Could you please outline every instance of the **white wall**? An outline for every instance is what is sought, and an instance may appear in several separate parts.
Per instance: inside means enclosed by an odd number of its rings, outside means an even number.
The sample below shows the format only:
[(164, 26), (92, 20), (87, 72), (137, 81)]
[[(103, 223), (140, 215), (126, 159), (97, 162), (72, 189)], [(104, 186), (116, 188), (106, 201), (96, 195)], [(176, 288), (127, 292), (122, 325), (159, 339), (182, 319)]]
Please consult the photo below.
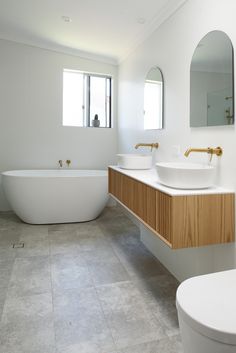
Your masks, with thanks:
[[(236, 31), (235, 22), (236, 4), (235, 0), (216, 1), (212, 0), (190, 0), (157, 30), (133, 53), (119, 67), (119, 106), (118, 110), (119, 152), (134, 152), (134, 145), (138, 142), (160, 142), (160, 147), (156, 153), (156, 161), (168, 161), (175, 160), (174, 145), (179, 145), (182, 153), (180, 159), (184, 159), (183, 153), (189, 146), (203, 147), (214, 146), (222, 146), (224, 153), (221, 159), (214, 157), (214, 163), (218, 169), (218, 183), (223, 186), (235, 189), (236, 185), (236, 134), (234, 126), (195, 128), (189, 128), (190, 74), (190, 65), (192, 56), (198, 43), (211, 30), (222, 30), (231, 38), (234, 48), (236, 48)], [(145, 228), (141, 227), (143, 241), (180, 280), (201, 273), (205, 273), (228, 268), (235, 267), (235, 244), (217, 246), (217, 250), (213, 247), (207, 247), (196, 249), (186, 249), (179, 251), (170, 250), (163, 246)], [(165, 116), (164, 123), (166, 127), (162, 130), (143, 131), (143, 101), (144, 81), (146, 74), (151, 67), (156, 65), (161, 69), (164, 75), (165, 93)], [(189, 156), (189, 161), (205, 161), (208, 156), (193, 154)]]
[[(58, 159), (72, 159), (72, 168), (89, 169), (102, 169), (115, 162), (115, 155), (117, 151), (117, 125), (116, 121), (117, 71), (116, 66), (72, 56), (8, 41), (0, 40), (0, 171), (16, 169), (49, 168), (56, 168)], [(62, 80), (63, 68), (83, 70), (90, 72), (111, 74), (113, 78), (113, 90), (114, 96), (113, 103), (114, 129), (69, 127), (62, 127)], [(9, 208), (4, 198), (0, 183), (0, 210), (5, 210)]]

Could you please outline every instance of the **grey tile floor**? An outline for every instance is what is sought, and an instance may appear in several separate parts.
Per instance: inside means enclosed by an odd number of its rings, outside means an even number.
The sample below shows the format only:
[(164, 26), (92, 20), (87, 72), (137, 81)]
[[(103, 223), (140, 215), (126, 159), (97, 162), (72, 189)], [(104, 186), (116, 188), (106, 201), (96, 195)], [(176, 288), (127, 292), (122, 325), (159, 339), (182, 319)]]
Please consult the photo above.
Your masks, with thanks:
[[(0, 213), (0, 353), (183, 353), (182, 349), (175, 306), (175, 292), (179, 282), (155, 259), (139, 240), (139, 229), (123, 214), (121, 208), (106, 208), (97, 220), (85, 223), (52, 225), (29, 225), (22, 223), (13, 213)], [(24, 248), (13, 248), (12, 244), (24, 243)]]

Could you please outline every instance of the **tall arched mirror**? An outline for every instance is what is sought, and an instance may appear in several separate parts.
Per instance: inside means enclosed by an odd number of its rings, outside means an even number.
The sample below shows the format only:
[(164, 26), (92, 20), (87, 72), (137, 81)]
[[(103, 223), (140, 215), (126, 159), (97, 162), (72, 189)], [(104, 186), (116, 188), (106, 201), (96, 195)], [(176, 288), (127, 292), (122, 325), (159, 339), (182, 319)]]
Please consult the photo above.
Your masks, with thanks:
[(145, 79), (144, 92), (144, 129), (163, 129), (163, 91), (164, 87), (163, 76), (161, 71), (158, 67), (154, 67), (149, 70)]
[(231, 41), (227, 35), (221, 31), (212, 31), (207, 34), (199, 43), (194, 52), (192, 59), (190, 71), (190, 126), (195, 127), (229, 125), (234, 125), (234, 94), (233, 49)]

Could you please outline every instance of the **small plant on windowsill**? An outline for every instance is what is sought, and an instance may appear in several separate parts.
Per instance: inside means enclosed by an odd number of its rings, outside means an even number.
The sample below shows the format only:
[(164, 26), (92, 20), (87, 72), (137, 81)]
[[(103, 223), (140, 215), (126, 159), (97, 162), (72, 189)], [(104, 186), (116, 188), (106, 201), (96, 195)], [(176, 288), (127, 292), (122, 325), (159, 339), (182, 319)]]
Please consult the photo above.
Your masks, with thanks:
[(98, 118), (98, 114), (95, 114), (94, 119), (92, 121), (92, 126), (95, 127), (99, 127), (100, 125), (100, 120)]

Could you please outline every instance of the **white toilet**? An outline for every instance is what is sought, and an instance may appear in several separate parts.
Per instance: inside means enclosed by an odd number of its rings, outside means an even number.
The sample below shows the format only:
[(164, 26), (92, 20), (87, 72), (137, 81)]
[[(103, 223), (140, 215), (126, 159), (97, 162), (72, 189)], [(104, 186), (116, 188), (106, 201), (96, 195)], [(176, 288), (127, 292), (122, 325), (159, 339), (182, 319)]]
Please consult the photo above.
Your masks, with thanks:
[(232, 270), (195, 277), (185, 281), (178, 287), (176, 302), (180, 327), (184, 350), (184, 353), (236, 353), (236, 270)]

